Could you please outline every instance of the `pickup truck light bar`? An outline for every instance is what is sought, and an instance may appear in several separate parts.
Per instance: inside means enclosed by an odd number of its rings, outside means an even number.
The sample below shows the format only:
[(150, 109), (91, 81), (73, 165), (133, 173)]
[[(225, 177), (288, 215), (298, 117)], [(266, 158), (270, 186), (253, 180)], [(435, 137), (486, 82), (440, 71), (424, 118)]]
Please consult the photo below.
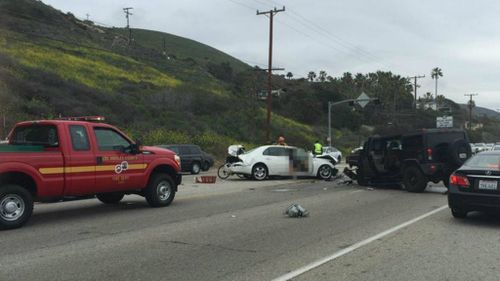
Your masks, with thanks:
[(105, 121), (105, 117), (101, 116), (82, 116), (78, 117), (62, 117), (58, 119), (60, 120), (77, 121), (83, 121), (98, 122)]

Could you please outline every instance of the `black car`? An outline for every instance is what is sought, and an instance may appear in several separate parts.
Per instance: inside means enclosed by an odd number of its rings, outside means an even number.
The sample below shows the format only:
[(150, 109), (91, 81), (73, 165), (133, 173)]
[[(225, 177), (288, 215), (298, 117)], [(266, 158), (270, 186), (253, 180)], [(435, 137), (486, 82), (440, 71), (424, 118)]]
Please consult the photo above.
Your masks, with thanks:
[(453, 173), (450, 177), (450, 181), (448, 195), (448, 203), (453, 216), (457, 218), (465, 218), (468, 212), (473, 211), (488, 211), (496, 209), (500, 209), (500, 188), (499, 184), (500, 178), (500, 151), (489, 151), (480, 153), (471, 158), (460, 168)]
[(165, 148), (174, 151), (181, 159), (181, 170), (184, 172), (189, 172), (193, 174), (198, 174), (201, 170), (206, 171), (212, 167), (214, 163), (214, 158), (209, 154), (201, 150), (199, 146), (191, 144), (171, 144), (167, 145), (158, 145), (158, 147)]
[(359, 157), (353, 164), (357, 169), (357, 181), (359, 185), (404, 185), (408, 192), (423, 192), (429, 181), (436, 183), (442, 180), (447, 187), (450, 174), (461, 166), (472, 155), (466, 131), (455, 129), (425, 129), (405, 134), (389, 136), (374, 136), (369, 138), (359, 152)]

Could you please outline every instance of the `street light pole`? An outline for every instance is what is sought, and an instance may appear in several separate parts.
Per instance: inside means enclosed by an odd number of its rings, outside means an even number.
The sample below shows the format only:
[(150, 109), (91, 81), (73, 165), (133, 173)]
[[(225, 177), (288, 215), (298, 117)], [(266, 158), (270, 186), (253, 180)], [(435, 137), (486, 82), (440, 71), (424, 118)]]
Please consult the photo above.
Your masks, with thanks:
[(332, 144), (331, 146), (332, 143), (331, 126), (331, 103), (333, 103), (329, 101), (328, 104), (328, 143), (331, 148)]
[[(331, 131), (332, 133), (331, 126), (331, 107), (336, 105), (353, 102), (364, 102), (377, 101), (380, 99), (378, 98), (373, 98), (361, 99), (357, 98), (359, 99), (348, 99), (336, 102), (328, 102), (328, 137), (329, 135), (328, 143), (331, 148), (332, 144), (332, 138)], [(363, 105), (362, 105), (363, 107), (365, 106)]]

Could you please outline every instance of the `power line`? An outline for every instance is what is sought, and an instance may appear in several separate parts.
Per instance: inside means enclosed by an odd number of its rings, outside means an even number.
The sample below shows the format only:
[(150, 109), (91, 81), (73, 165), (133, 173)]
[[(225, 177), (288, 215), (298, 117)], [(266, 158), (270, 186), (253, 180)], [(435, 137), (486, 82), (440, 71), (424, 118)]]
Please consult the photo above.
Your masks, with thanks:
[(269, 143), (270, 139), (271, 120), (272, 102), (272, 72), (273, 68), (272, 68), (273, 34), (273, 19), (276, 14), (280, 12), (285, 12), (285, 6), (281, 9), (277, 9), (275, 8), (268, 11), (261, 12), (260, 13), (258, 9), (256, 15), (263, 15), (268, 16), (270, 20), (269, 37), (269, 54), (268, 59), (269, 57), (268, 64), (268, 86), (267, 107), (267, 123), (266, 138)]

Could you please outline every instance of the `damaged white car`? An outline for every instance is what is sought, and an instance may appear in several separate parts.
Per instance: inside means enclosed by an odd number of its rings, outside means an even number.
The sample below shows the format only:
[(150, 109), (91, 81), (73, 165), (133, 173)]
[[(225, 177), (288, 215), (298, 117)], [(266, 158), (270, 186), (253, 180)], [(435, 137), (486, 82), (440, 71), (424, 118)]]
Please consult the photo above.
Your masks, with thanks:
[(237, 174), (252, 178), (256, 180), (263, 180), (271, 176), (286, 176), (317, 177), (321, 179), (328, 179), (333, 176), (336, 170), (334, 166), (336, 160), (328, 156), (322, 156), (314, 157), (312, 153), (296, 147), (275, 145), (268, 145), (256, 148), (238, 156), (240, 161), (232, 163), (230, 169), (233, 174)]

